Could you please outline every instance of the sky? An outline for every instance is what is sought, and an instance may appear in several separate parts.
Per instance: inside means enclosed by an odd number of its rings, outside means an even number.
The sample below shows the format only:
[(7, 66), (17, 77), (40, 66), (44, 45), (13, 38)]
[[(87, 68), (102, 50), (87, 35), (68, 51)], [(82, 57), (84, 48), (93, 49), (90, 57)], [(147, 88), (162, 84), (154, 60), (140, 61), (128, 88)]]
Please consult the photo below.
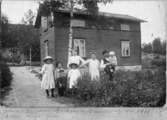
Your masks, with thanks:
[[(127, 14), (144, 20), (148, 22), (141, 23), (141, 37), (142, 43), (146, 43), (151, 42), (154, 38), (159, 37), (163, 40), (167, 40), (167, 33), (166, 35), (167, 27), (167, 20), (166, 22), (167, 16), (167, 1), (162, 0), (164, 1), (159, 0), (155, 1), (153, 0), (149, 1), (149, 0), (144, 1), (144, 0), (139, 1), (137, 0), (131, 1), (121, 0), (123, 1), (118, 0), (114, 0), (114, 2), (110, 4), (105, 5), (101, 4), (99, 4), (99, 9), (100, 11), (113, 13), (126, 14)], [(10, 23), (16, 24), (21, 23), (21, 20), (25, 13), (30, 9), (34, 12), (37, 12), (38, 6), (38, 1), (28, 0), (3, 0), (2, 3), (2, 13), (4, 13), (8, 18)]]

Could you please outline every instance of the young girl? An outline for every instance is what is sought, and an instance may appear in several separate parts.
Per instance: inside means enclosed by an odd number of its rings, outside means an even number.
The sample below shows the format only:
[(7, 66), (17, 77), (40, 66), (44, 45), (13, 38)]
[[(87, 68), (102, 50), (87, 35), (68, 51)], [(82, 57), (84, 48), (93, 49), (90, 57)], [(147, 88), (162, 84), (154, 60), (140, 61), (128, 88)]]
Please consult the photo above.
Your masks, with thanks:
[(53, 60), (54, 59), (50, 56), (48, 56), (44, 58), (44, 64), (40, 73), (42, 74), (41, 88), (46, 90), (46, 92), (47, 98), (50, 94), (48, 93), (51, 92), (51, 96), (54, 97), (54, 90), (55, 86), (54, 75), (54, 65), (52, 64)]
[(69, 68), (71, 68), (68, 73), (69, 89), (70, 87), (70, 89), (73, 88), (79, 78), (81, 78), (81, 74), (78, 68), (80, 66), (76, 63), (72, 63), (68, 65), (71, 67)]
[(95, 53), (92, 53), (91, 55), (91, 59), (87, 60), (84, 64), (84, 65), (87, 64), (88, 64), (89, 72), (89, 74), (91, 78), (91, 80), (99, 80), (100, 76), (100, 71), (99, 70), (100, 66), (100, 62), (99, 61), (96, 57)]

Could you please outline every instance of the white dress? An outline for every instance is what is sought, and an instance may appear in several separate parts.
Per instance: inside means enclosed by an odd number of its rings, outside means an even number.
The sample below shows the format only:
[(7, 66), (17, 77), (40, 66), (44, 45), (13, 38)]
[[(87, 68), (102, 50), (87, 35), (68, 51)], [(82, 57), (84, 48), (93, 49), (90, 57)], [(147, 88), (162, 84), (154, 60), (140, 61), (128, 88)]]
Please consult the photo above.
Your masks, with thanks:
[(41, 72), (43, 75), (41, 83), (41, 88), (44, 89), (51, 89), (55, 88), (54, 73), (54, 68), (53, 64), (44, 64), (42, 68)]
[(79, 78), (81, 78), (81, 74), (79, 70), (80, 69), (70, 69), (68, 73), (69, 83), (69, 88), (72, 88), (76, 83)]
[(96, 60), (90, 59), (86, 61), (85, 64), (88, 64), (89, 68), (89, 73), (91, 77), (91, 80), (99, 80), (100, 76), (100, 71), (99, 70), (100, 64), (99, 60), (95, 59)]

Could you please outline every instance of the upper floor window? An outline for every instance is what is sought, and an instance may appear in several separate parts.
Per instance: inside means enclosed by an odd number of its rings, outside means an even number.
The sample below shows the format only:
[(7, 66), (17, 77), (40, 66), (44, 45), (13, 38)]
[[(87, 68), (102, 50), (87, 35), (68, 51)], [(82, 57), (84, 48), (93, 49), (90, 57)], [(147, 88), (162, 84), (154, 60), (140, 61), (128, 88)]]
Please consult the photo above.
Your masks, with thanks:
[(53, 17), (51, 16), (47, 16), (49, 17), (42, 17), (41, 19), (41, 23), (42, 31), (46, 31), (48, 28), (52, 26), (53, 19), (52, 21)]
[(130, 56), (130, 41), (128, 40), (121, 40), (121, 51), (122, 57), (126, 57)]
[(44, 30), (48, 28), (48, 21), (47, 17), (42, 17), (41, 20), (41, 24), (42, 30)]
[(49, 42), (50, 41), (46, 40), (44, 42), (45, 51), (43, 52), (45, 52), (45, 56), (48, 56), (49, 54), (48, 45), (49, 47)]
[(85, 21), (84, 20), (72, 19), (71, 21), (71, 25), (74, 27), (85, 27)]
[(121, 25), (120, 24), (121, 30), (126, 31), (130, 31), (130, 26), (127, 24), (122, 24)]

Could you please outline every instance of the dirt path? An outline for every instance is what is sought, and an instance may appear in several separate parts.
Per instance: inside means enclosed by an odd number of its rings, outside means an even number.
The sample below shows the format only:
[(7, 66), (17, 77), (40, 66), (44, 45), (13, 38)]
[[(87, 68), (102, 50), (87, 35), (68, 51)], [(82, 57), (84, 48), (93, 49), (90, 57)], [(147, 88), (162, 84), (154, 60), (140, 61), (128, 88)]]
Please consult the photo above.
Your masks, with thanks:
[(31, 73), (29, 69), (26, 67), (11, 67), (11, 70), (13, 74), (13, 78), (12, 89), (10, 92), (10, 94), (6, 97), (5, 104), (10, 107), (62, 107), (73, 106), (72, 101), (68, 98), (47, 98), (45, 95), (45, 91), (40, 88), (40, 81), (36, 76), (35, 78), (35, 74)]

